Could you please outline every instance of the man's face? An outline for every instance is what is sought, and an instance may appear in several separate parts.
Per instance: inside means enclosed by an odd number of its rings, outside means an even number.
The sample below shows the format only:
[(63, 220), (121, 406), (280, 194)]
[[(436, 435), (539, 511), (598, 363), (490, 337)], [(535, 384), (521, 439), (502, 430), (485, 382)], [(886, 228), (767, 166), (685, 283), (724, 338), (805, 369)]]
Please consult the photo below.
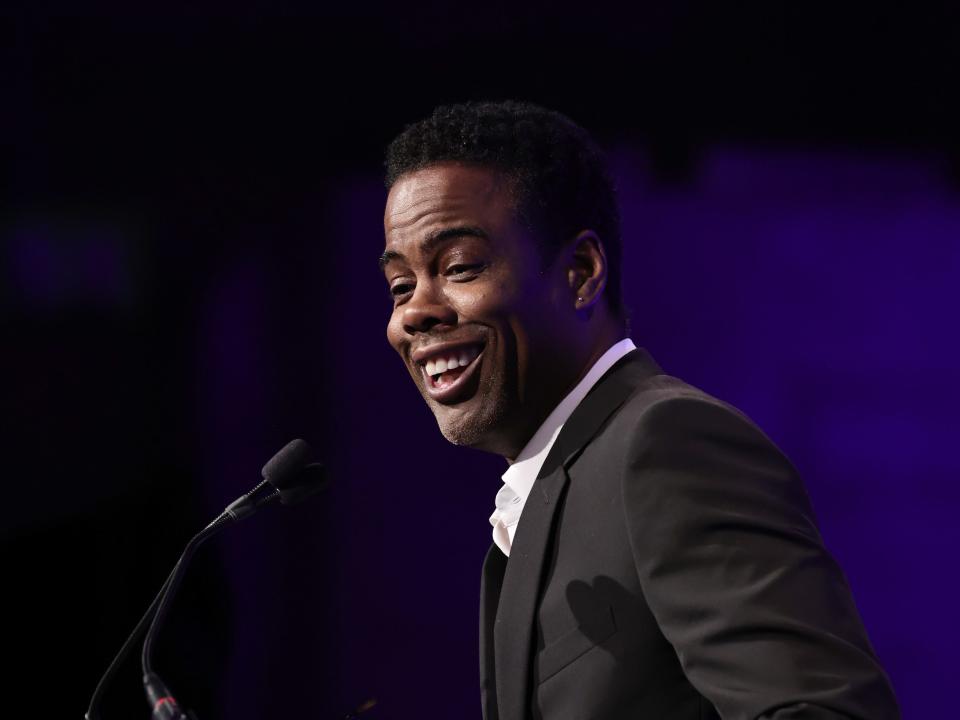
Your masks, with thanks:
[(569, 380), (562, 351), (562, 309), (568, 306), (569, 287), (559, 266), (545, 268), (531, 233), (518, 222), (509, 182), (495, 170), (444, 162), (404, 175), (391, 187), (384, 217), (386, 245), (382, 263), (394, 306), (387, 330), (388, 341), (399, 353), (448, 441), (514, 457), (551, 408)]

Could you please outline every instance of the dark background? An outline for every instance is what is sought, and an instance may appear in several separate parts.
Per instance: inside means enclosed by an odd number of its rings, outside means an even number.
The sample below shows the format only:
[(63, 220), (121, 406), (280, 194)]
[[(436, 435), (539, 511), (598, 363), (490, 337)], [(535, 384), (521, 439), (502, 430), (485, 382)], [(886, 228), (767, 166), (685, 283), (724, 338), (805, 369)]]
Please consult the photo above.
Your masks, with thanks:
[[(374, 262), (382, 247), (382, 153), (391, 136), (441, 102), (522, 97), (562, 110), (594, 133), (609, 151), (624, 210), (626, 295), (633, 312), (633, 338), (672, 373), (742, 408), (785, 450), (806, 478), (826, 541), (846, 570), (865, 621), (908, 717), (944, 716), (957, 643), (958, 332), (960, 265), (960, 152), (957, 102), (960, 12), (946, 4), (668, 3), (559, 5), (354, 3), (339, 6), (223, 4), (137, 6), (109, 3), (5, 5), (0, 40), (0, 302), (5, 492), (0, 508), (4, 589), (5, 705), (41, 717), (80, 717), (96, 680), (161, 583), (188, 537), (257, 480), (260, 466), (291, 437), (306, 437), (337, 479), (322, 501), (255, 517), (201, 550), (161, 643), (160, 670), (199, 718), (337, 717), (372, 695), (380, 702), (369, 718), (479, 717), (476, 632), (479, 571), (503, 460), (447, 445), (384, 336), (390, 303)], [(109, 695), (105, 718), (148, 716), (133, 663)]]

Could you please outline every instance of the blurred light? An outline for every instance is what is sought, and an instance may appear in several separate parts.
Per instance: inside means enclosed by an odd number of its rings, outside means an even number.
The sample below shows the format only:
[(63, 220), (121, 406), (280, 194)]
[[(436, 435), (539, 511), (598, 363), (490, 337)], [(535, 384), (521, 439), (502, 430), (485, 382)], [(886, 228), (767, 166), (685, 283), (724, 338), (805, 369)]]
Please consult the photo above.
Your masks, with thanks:
[(13, 302), (31, 309), (98, 308), (125, 308), (132, 304), (134, 288), (130, 240), (114, 227), (93, 223), (40, 221), (23, 224), (13, 230), (7, 244), (7, 264), (10, 275), (9, 291)]

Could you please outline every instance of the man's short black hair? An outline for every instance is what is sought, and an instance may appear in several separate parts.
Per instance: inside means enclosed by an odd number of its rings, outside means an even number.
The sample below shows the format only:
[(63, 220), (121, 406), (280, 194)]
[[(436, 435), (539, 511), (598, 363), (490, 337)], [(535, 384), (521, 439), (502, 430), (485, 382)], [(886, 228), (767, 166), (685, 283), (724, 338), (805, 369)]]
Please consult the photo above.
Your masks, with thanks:
[(386, 159), (386, 182), (388, 189), (403, 175), (438, 163), (452, 161), (491, 167), (501, 172), (513, 182), (520, 216), (540, 240), (545, 263), (552, 261), (560, 247), (585, 229), (594, 230), (604, 245), (609, 266), (606, 292), (609, 305), (616, 315), (622, 315), (620, 218), (614, 189), (602, 152), (586, 131), (562, 114), (527, 102), (503, 101), (499, 102), (472, 102), (437, 107), (429, 117), (407, 127), (389, 146)]

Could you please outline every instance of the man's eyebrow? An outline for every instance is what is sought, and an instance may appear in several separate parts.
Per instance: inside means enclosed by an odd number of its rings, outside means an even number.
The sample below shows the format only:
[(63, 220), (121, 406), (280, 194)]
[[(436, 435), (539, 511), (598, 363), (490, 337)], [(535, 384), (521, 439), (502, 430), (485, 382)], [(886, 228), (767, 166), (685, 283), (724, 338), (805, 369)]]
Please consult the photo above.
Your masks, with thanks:
[[(480, 228), (471, 226), (456, 226), (458, 227), (445, 228), (429, 234), (420, 244), (420, 251), (426, 255), (445, 243), (461, 237), (475, 237), (483, 239), (488, 239), (487, 233)], [(382, 272), (388, 263), (394, 260), (406, 260), (405, 256), (397, 251), (387, 250), (379, 257), (379, 267)]]

